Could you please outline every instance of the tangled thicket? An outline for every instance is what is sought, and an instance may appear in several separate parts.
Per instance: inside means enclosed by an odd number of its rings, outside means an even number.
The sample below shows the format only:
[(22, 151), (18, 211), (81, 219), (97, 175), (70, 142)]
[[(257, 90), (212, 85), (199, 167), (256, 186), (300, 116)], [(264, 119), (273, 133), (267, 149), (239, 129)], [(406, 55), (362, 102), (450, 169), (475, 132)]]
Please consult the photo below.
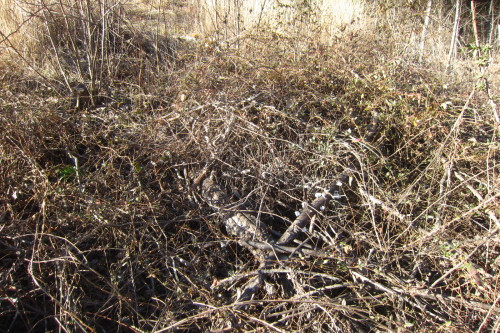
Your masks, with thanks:
[[(180, 50), (164, 70), (142, 81), (143, 85), (123, 77), (104, 88), (94, 107), (74, 110), (71, 98), (61, 98), (54, 86), (6, 74), (0, 96), (0, 190), (0, 305), (0, 331), (145, 332), (190, 331), (332, 331), (339, 332), (410, 331), (484, 332), (498, 329), (500, 244), (498, 237), (498, 127), (491, 107), (499, 101), (480, 88), (489, 78), (484, 74), (478, 81), (456, 82), (401, 61), (381, 63), (373, 52), (390, 52), (390, 47), (368, 35), (356, 45), (345, 43), (319, 49), (315, 43), (291, 57), (286, 51), (295, 41), (260, 35), (253, 38), (266, 39), (260, 49), (225, 50), (205, 44)], [(192, 183), (207, 167), (216, 174), (217, 180), (256, 212), (261, 220), (278, 233), (283, 233), (301, 208), (345, 172), (350, 178), (337, 198), (311, 221), (301, 240), (330, 253), (330, 257), (293, 256), (266, 273), (265, 287), (251, 300), (233, 304), (238, 291), (259, 266), (250, 252), (230, 237), (221, 225), (221, 216), (213, 211)], [(372, 140), (365, 140), (374, 116), (379, 124)], [(145, 57), (152, 67), (157, 59)]]

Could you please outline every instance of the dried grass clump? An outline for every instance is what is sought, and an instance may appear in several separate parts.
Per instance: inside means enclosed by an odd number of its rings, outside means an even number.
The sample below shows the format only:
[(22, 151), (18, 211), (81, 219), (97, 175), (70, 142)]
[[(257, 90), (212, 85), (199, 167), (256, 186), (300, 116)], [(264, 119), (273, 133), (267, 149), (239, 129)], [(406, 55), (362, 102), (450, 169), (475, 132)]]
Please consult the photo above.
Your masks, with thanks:
[(194, 9), (190, 16), (195, 20), (197, 29), (206, 35), (214, 35), (219, 41), (236, 41), (244, 36), (249, 32), (262, 29), (286, 36), (295, 36), (299, 33), (312, 37), (321, 36), (323, 42), (327, 42), (344, 30), (366, 15), (364, 2), (359, 0), (341, 1), (337, 0), (319, 1), (266, 1), (254, 0), (241, 2), (230, 0), (218, 1), (206, 0), (186, 1), (187, 6)]

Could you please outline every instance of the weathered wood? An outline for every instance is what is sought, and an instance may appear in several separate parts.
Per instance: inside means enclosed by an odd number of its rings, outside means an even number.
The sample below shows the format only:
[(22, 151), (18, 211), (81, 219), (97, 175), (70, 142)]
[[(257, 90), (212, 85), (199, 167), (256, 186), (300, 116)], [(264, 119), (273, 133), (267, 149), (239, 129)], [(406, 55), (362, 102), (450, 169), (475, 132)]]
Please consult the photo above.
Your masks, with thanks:
[(324, 192), (310, 204), (306, 205), (300, 214), (288, 228), (278, 241), (277, 244), (281, 245), (290, 243), (296, 238), (299, 233), (303, 232), (302, 229), (310, 222), (311, 218), (320, 212), (324, 210), (331, 199), (335, 196), (339, 195), (341, 186), (347, 182), (348, 178), (347, 174), (342, 174), (336, 182), (330, 186), (328, 190)]

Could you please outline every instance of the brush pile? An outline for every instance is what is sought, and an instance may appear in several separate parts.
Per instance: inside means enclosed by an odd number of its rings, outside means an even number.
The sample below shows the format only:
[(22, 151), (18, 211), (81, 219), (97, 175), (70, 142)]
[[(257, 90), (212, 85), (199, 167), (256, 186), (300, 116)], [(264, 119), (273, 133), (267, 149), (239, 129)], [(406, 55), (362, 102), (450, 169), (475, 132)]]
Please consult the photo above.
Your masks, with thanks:
[(156, 57), (145, 56), (133, 63), (155, 72), (95, 82), (95, 97), (88, 105), (75, 107), (72, 95), (55, 81), (28, 78), (4, 69), (0, 102), (0, 332), (130, 332), (253, 331), (304, 332), (486, 332), (500, 329), (500, 251), (498, 209), (498, 91), (487, 69), (480, 77), (462, 82), (398, 59), (381, 63), (380, 55), (394, 56), (387, 41), (379, 41), (369, 33), (356, 35), (358, 42), (319, 47), (315, 44), (263, 33), (248, 37), (255, 45), (235, 49), (204, 43), (179, 49), (161, 66)]

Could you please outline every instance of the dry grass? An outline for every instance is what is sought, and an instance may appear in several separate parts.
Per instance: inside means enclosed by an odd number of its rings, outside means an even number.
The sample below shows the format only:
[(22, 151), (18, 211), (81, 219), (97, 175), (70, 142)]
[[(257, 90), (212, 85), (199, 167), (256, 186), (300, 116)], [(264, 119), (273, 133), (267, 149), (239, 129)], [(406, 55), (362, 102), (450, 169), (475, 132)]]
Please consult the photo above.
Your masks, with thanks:
[[(141, 15), (124, 10), (104, 17), (118, 20), (109, 32), (126, 31), (131, 39), (111, 41), (108, 34), (95, 35), (109, 46), (96, 59), (94, 89), (95, 100), (76, 110), (70, 88), (57, 82), (82, 80), (91, 88), (92, 70), (79, 71), (72, 61), (44, 73), (44, 78), (5, 65), (0, 96), (0, 266), (0, 331), (139, 332), (199, 331), (364, 332), (491, 332), (499, 330), (500, 252), (498, 210), (498, 120), (493, 108), (498, 104), (497, 63), (493, 49), (491, 66), (481, 70), (464, 57), (461, 61), (473, 72), (462, 72), (457, 60), (450, 75), (443, 74), (441, 63), (428, 56), (425, 64), (414, 64), (416, 54), (398, 39), (400, 26), (390, 30), (380, 15), (378, 29), (346, 30), (334, 44), (306, 38), (303, 30), (287, 36), (270, 31), (249, 31), (233, 44), (218, 43), (209, 37), (197, 43), (166, 37), (167, 58), (162, 47), (146, 51), (163, 39), (145, 26), (127, 25), (127, 19)], [(299, 239), (330, 254), (327, 258), (294, 256), (273, 264), (265, 273), (265, 286), (250, 301), (235, 303), (236, 296), (259, 266), (253, 254), (226, 233), (220, 219), (191, 184), (208, 167), (219, 181), (275, 231), (282, 234), (305, 202), (310, 202), (343, 173), (352, 180), (343, 185), (340, 197), (316, 217)], [(37, 72), (49, 67), (45, 59), (29, 60)], [(370, 131), (374, 117), (379, 124), (373, 138)], [(61, 34), (62, 41), (78, 40), (75, 35)], [(66, 49), (71, 59), (84, 61)], [(154, 8), (158, 3), (144, 2)]]

